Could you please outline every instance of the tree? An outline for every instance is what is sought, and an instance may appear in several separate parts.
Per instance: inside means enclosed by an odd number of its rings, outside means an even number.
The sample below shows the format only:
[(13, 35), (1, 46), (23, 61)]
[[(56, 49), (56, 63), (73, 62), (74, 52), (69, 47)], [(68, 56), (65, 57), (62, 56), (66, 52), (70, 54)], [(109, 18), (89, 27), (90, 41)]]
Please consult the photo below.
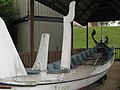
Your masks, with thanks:
[(15, 9), (14, 4), (14, 0), (0, 0), (0, 17), (4, 20), (6, 24), (10, 34), (13, 40), (14, 44), (18, 43), (17, 42), (17, 31), (14, 23), (16, 19), (16, 18), (18, 15), (18, 10)]
[(120, 26), (120, 20), (118, 23), (118, 26)]
[(108, 21), (105, 21), (101, 23), (103, 24), (101, 25), (108, 26), (109, 21), (108, 23)]
[(98, 22), (91, 22), (91, 26), (93, 27), (98, 26)]

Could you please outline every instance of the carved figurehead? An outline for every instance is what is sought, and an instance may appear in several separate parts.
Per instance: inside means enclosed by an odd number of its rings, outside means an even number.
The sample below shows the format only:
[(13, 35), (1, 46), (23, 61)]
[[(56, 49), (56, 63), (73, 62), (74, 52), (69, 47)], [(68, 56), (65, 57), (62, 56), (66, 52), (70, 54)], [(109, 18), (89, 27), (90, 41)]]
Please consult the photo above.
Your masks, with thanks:
[(102, 44), (108, 45), (108, 41), (109, 39), (106, 35), (105, 39), (106, 39), (103, 43), (102, 38), (99, 43), (94, 37), (96, 33), (95, 29), (93, 29), (93, 31), (91, 35), (93, 40), (96, 45), (100, 44), (104, 43)]

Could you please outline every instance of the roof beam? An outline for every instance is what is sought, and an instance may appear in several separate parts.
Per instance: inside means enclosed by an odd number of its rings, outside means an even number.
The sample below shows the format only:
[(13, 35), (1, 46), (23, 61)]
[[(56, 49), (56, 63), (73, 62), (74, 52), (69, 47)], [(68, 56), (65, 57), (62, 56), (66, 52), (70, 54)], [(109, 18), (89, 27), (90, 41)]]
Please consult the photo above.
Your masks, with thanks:
[(110, 4), (109, 5), (114, 8), (114, 10), (118, 12), (119, 16), (120, 14), (120, 8), (112, 1), (108, 3)]
[[(85, 12), (89, 10), (93, 13), (89, 8), (93, 6), (94, 6), (96, 10), (95, 3), (94, 4), (95, 0), (91, 2), (89, 6), (87, 6), (86, 10), (83, 11), (82, 14), (78, 15), (80, 17), (77, 17), (77, 19), (81, 18), (84, 13), (85, 15)], [(94, 9), (94, 11), (95, 11), (95, 10)], [(88, 18), (89, 18), (89, 17), (88, 16)]]
[(63, 9), (67, 10), (68, 8), (62, 3), (58, 0), (55, 1), (61, 5)]
[[(76, 21), (82, 25), (86, 25), (88, 21), (89, 23), (91, 20), (95, 22), (98, 21), (105, 20), (103, 21), (119, 20), (120, 20), (120, 0), (76, 0), (76, 12), (75, 21)], [(64, 15), (64, 16), (67, 15), (68, 11), (68, 6), (71, 0), (63, 0), (65, 1), (59, 0), (35, 0), (38, 1), (51, 8), (60, 13)], [(103, 13), (106, 15), (101, 14)]]
[[(66, 13), (67, 12), (63, 11), (64, 10), (59, 7), (56, 6), (59, 5), (55, 2), (53, 2), (49, 0), (51, 2), (48, 2), (48, 0), (35, 0), (38, 1), (40, 3), (44, 4), (44, 5), (49, 7), (55, 10), (56, 11), (61, 13), (61, 14), (65, 15)], [(62, 12), (60, 12), (60, 11), (61, 11)]]

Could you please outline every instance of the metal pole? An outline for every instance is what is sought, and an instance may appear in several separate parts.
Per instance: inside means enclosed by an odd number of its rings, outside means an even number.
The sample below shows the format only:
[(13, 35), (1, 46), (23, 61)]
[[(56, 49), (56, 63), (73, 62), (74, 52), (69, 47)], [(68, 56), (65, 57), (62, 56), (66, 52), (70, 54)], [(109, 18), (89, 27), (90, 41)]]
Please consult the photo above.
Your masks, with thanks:
[(103, 35), (103, 23), (101, 21), (101, 42), (103, 43), (104, 42)]
[(88, 50), (88, 24), (87, 22), (86, 31), (86, 47)]
[(30, 47), (31, 57), (31, 61), (34, 62), (34, 0), (30, 0)]

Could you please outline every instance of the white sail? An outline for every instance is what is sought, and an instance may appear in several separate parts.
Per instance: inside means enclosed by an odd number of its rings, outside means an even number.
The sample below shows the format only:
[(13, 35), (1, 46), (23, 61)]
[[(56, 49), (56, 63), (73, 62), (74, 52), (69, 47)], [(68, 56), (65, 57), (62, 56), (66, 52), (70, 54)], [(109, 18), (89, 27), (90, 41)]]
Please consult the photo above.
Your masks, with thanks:
[(34, 64), (32, 68), (32, 70), (47, 70), (47, 64), (48, 58), (48, 54), (49, 40), (49, 34), (45, 34), (47, 33), (43, 34), (42, 33), (41, 40), (41, 41), (38, 52), (35, 63)]
[(18, 53), (16, 49), (10, 36), (6, 26), (3, 20), (2, 19), (1, 17), (0, 20), (0, 78), (12, 77), (14, 76), (25, 75), (27, 74), (25, 69), (20, 58)]
[(70, 69), (71, 54), (71, 23), (74, 19), (75, 15), (75, 3), (77, 2), (73, 1), (72, 1), (69, 6), (69, 11), (68, 15), (64, 17), (64, 24), (63, 39), (62, 51), (61, 64), (61, 68), (65, 68)]

